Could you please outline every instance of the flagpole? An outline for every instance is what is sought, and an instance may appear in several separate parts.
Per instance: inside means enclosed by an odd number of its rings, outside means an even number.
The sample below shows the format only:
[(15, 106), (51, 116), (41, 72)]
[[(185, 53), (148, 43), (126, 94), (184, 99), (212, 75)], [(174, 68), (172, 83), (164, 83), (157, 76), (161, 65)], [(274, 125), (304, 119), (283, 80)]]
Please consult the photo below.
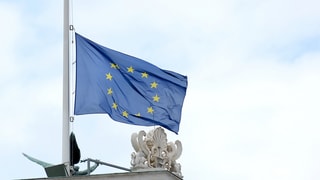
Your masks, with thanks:
[(69, 0), (64, 0), (64, 10), (63, 31), (63, 102), (62, 133), (62, 163), (68, 164), (67, 165), (67, 170), (70, 175), (70, 141), (69, 137), (70, 131), (69, 123), (70, 113), (70, 100), (69, 73), (69, 25), (70, 27), (69, 18)]

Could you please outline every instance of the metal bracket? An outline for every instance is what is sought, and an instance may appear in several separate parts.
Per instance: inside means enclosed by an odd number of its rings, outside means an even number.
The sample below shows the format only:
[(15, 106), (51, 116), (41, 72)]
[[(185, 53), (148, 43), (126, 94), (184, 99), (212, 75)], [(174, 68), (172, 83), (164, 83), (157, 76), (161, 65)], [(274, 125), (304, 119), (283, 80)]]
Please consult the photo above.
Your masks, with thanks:
[(87, 159), (79, 161), (82, 162), (86, 162), (87, 160), (88, 171), (88, 175), (90, 174), (90, 170), (89, 172), (90, 166), (90, 162), (95, 162), (95, 163), (111, 167), (127, 171), (131, 172), (131, 170), (127, 168), (123, 167), (108, 163), (100, 161), (101, 160), (96, 160), (89, 158)]
[(70, 116), (69, 119), (70, 122), (74, 122), (74, 116)]
[(69, 28), (70, 31), (74, 31), (75, 29), (73, 25), (70, 25)]

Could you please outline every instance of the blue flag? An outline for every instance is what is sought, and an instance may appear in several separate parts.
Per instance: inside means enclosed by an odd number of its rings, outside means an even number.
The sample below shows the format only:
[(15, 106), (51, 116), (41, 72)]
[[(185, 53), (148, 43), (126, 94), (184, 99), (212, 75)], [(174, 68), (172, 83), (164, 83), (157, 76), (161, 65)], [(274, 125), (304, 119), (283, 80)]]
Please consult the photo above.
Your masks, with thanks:
[(163, 70), (143, 60), (110, 49), (102, 46), (76, 33), (76, 77), (75, 106), (74, 115), (90, 114), (107, 113), (115, 121), (136, 125), (149, 126), (159, 125), (178, 134), (183, 102), (185, 97), (187, 86), (187, 77), (171, 71)]

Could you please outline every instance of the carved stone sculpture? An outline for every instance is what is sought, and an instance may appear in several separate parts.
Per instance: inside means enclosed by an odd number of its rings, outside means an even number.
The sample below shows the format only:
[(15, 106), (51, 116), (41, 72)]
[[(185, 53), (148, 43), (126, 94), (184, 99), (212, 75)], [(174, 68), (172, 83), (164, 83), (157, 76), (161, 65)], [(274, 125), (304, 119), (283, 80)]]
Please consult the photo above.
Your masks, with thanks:
[(182, 152), (182, 145), (180, 141), (176, 139), (175, 143), (167, 141), (167, 136), (163, 128), (159, 127), (150, 131), (147, 135), (145, 131), (141, 131), (138, 133), (133, 133), (131, 137), (131, 142), (133, 147), (135, 151), (131, 155), (131, 165), (132, 165), (131, 169), (134, 170), (144, 169), (151, 168), (161, 168), (170, 171), (178, 176), (182, 178), (183, 177), (181, 173), (181, 164), (175, 161), (181, 156)]

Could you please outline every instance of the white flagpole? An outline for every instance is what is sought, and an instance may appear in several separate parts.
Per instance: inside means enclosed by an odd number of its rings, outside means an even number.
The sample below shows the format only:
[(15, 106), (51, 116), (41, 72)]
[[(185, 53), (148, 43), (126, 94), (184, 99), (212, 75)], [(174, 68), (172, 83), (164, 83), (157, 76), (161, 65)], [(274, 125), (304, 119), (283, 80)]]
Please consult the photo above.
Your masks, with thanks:
[(70, 100), (69, 73), (69, 30), (70, 26), (69, 19), (69, 0), (64, 0), (64, 5), (63, 36), (63, 108), (62, 137), (62, 163), (68, 164), (67, 165), (67, 170), (70, 175), (70, 141), (69, 137), (70, 133), (69, 121), (70, 115)]

